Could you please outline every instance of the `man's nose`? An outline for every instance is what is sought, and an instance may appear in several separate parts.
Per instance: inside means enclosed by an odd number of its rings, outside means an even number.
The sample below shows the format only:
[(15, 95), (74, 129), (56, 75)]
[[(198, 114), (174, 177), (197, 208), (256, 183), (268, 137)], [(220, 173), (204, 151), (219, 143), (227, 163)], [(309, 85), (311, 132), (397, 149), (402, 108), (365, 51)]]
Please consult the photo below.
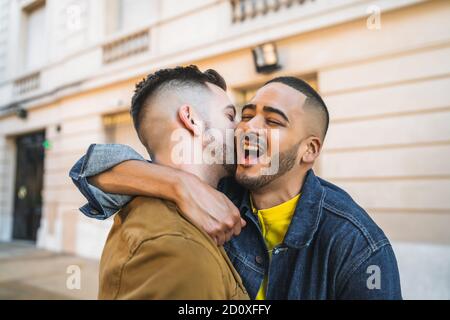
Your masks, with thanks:
[(264, 117), (260, 116), (257, 116), (242, 124), (245, 124), (240, 128), (245, 135), (253, 137), (258, 140), (256, 140), (256, 141), (267, 139), (267, 129), (265, 126), (265, 121)]
[(244, 123), (244, 128), (242, 128), (246, 131), (257, 131), (265, 128), (264, 125), (265, 121), (263, 116), (262, 116), (259, 115), (252, 118), (248, 121)]

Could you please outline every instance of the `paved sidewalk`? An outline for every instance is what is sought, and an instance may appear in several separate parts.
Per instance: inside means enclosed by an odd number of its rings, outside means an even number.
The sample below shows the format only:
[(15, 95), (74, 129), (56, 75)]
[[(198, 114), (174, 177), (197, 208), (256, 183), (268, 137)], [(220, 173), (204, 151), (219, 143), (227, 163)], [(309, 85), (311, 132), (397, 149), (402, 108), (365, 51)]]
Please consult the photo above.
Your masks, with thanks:
[[(23, 299), (96, 299), (98, 284), (98, 261), (80, 258), (75, 256), (38, 249), (32, 244), (22, 242), (0, 243), (0, 300)], [(80, 280), (80, 289), (68, 289), (66, 283), (71, 274), (67, 273), (69, 266), (78, 266), (81, 274)]]

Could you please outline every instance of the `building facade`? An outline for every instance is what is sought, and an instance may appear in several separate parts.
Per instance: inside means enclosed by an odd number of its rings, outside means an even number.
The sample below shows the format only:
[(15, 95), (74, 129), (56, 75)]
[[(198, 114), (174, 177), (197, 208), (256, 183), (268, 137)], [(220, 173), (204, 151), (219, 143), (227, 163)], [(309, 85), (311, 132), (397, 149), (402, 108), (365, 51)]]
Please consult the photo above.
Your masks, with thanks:
[[(303, 77), (318, 89), (328, 106), (331, 114), (330, 129), (316, 171), (318, 175), (343, 187), (364, 207), (392, 240), (399, 262), (405, 298), (450, 298), (450, 1), (392, 0), (189, 0), (0, 0), (0, 241), (19, 239), (35, 241), (39, 247), (98, 258), (112, 222), (85, 218), (78, 210), (85, 201), (70, 181), (67, 171), (92, 143), (122, 143), (130, 145), (145, 155), (132, 126), (128, 111), (135, 83), (154, 70), (175, 65), (196, 64), (202, 69), (213, 68), (220, 72), (228, 82), (231, 97), (239, 104), (250, 98), (258, 86), (275, 76), (287, 74)], [(268, 74), (256, 72), (252, 50), (267, 42), (277, 47), (280, 69)]]

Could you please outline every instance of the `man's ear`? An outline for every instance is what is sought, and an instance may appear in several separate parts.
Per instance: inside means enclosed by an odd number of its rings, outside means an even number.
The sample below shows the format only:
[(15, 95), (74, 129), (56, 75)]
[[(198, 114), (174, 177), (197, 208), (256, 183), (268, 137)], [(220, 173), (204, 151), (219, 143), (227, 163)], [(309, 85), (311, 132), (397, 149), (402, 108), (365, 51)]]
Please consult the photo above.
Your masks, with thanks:
[(191, 132), (194, 136), (199, 136), (201, 133), (201, 123), (195, 114), (192, 107), (188, 105), (183, 105), (179, 108), (178, 112), (178, 116), (181, 122), (187, 130)]
[(320, 154), (322, 143), (320, 139), (318, 137), (314, 136), (310, 136), (304, 141), (306, 148), (306, 150), (303, 155), (301, 160), (305, 163), (311, 164), (315, 163), (314, 162)]

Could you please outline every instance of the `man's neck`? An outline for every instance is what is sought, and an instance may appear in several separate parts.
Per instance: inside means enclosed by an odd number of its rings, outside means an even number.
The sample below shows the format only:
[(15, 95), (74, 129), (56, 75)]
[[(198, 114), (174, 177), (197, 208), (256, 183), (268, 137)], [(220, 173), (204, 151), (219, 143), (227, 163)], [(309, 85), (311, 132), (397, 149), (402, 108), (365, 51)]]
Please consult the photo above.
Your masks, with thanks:
[(220, 168), (217, 168), (217, 165), (208, 165), (204, 164), (202, 165), (189, 164), (185, 165), (179, 165), (178, 168), (183, 171), (191, 173), (195, 175), (201, 179), (201, 180), (209, 185), (214, 188), (217, 188), (219, 181), (224, 175), (220, 173)]
[(290, 171), (280, 177), (279, 177), (260, 189), (251, 191), (251, 195), (253, 204), (257, 209), (265, 209), (273, 207), (283, 203), (295, 197), (300, 191), (303, 185), (306, 176), (307, 170), (295, 170), (295, 172)]
[(190, 173), (197, 176), (201, 180), (216, 189), (220, 179), (225, 176), (225, 170), (220, 165), (196, 164), (177, 164), (172, 161), (170, 154), (160, 153), (155, 156), (154, 162), (159, 164), (167, 166), (178, 169), (182, 171)]

